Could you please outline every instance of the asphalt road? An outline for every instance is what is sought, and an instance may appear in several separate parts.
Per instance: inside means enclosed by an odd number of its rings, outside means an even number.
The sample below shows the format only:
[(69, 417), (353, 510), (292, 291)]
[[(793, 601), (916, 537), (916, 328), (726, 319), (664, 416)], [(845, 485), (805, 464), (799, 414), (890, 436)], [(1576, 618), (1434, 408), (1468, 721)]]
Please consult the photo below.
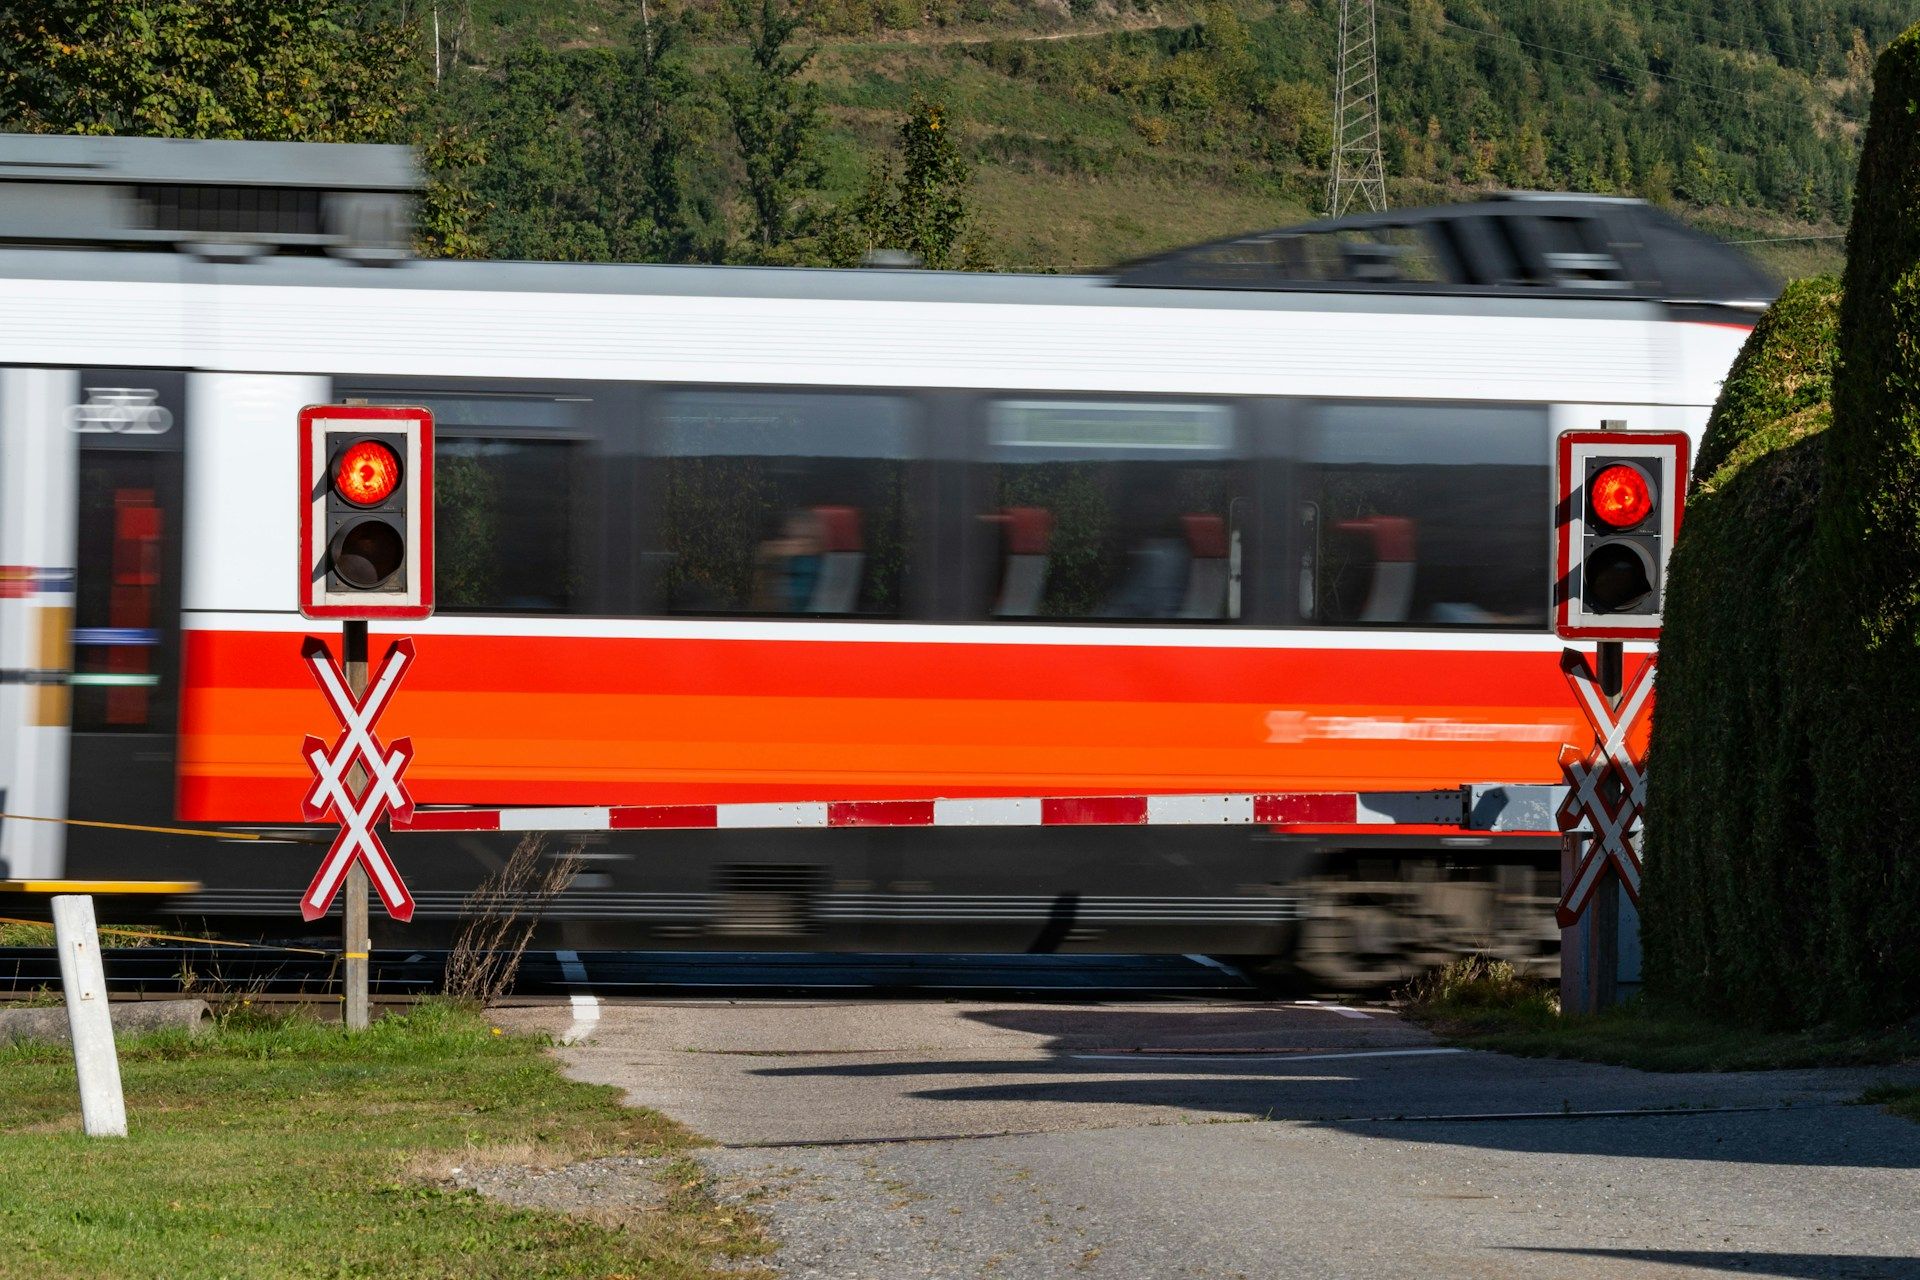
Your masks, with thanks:
[(1920, 1079), (1920, 1069), (1676, 1076), (1447, 1050), (1382, 1008), (1195, 1000), (1121, 1003), (815, 999), (657, 1001), (503, 1010), (505, 1022), (585, 1037), (562, 1051), (572, 1075), (622, 1086), (630, 1100), (674, 1115), (719, 1144), (701, 1155), (719, 1193), (754, 1205), (782, 1243), (777, 1263), (791, 1277), (1169, 1277), (1644, 1280), (1727, 1276), (1920, 1278), (1920, 1127), (1853, 1102), (1870, 1082)]

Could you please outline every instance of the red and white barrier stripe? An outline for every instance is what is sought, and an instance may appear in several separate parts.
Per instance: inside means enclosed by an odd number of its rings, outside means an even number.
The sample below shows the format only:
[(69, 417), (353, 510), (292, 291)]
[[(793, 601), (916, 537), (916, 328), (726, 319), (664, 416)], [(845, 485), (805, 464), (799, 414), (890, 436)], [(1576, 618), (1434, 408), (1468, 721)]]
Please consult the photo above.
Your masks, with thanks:
[(1464, 825), (1467, 814), (1460, 789), (1413, 792), (1330, 792), (905, 800), (432, 810), (416, 808), (410, 817), (392, 822), (396, 831), (541, 831), (894, 827), (959, 827), (1200, 825), (1329, 826), (1356, 825)]

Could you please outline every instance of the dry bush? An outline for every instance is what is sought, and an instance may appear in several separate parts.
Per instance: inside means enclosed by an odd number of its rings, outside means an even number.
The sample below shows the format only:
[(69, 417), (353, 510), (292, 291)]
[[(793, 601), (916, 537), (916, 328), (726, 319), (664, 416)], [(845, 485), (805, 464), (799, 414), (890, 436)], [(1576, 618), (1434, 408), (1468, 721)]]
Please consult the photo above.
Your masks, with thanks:
[(466, 921), (446, 961), (444, 993), (453, 1000), (485, 1006), (510, 990), (537, 925), (554, 900), (572, 883), (582, 865), (574, 849), (551, 861), (545, 860), (546, 836), (532, 832), (521, 839), (503, 865), (487, 876), (463, 902), (462, 914)]
[(1509, 961), (1475, 953), (1414, 978), (1398, 994), (1410, 1013), (1438, 1018), (1493, 1011), (1534, 1015), (1557, 1015), (1558, 997), (1549, 984), (1522, 976)]

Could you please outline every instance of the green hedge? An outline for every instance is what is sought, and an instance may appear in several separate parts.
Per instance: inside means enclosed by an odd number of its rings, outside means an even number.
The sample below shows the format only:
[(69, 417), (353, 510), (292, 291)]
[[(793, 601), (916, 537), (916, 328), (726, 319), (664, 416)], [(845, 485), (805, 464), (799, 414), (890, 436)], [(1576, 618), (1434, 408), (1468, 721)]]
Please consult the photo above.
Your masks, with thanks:
[(1650, 766), (1644, 937), (1649, 988), (1718, 1013), (1769, 1023), (1895, 1022), (1920, 1011), (1920, 527), (1920, 26), (1893, 42), (1879, 62), (1841, 289), (1821, 280), (1791, 286), (1747, 342), (1712, 417), (1671, 575)]
[(1920, 702), (1920, 25), (1896, 40), (1880, 58), (1850, 229), (1831, 428), (1817, 519), (1815, 557), (1819, 617), (1810, 676), (1818, 684), (1813, 746), (1814, 801), (1820, 846), (1832, 870), (1829, 899), (1832, 1012), (1859, 1021), (1920, 1013)]
[(1821, 867), (1811, 856), (1807, 716), (1797, 683), (1809, 618), (1807, 577), (1833, 370), (1840, 297), (1837, 281), (1822, 279), (1792, 283), (1752, 333), (1731, 371), (1702, 443), (1682, 533), (1671, 564), (1650, 764), (1643, 939), (1649, 988), (1687, 1002), (1742, 1010), (1759, 1022), (1788, 1023), (1800, 1019), (1799, 986), (1821, 951), (1819, 920), (1806, 907), (1825, 896)]

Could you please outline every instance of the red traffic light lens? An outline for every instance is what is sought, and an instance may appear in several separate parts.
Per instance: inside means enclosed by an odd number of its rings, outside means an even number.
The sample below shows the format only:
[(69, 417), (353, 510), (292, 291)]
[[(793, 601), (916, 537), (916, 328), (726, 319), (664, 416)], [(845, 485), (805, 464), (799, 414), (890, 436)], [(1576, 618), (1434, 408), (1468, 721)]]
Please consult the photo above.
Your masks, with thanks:
[(1642, 472), (1632, 466), (1616, 464), (1606, 467), (1594, 477), (1589, 486), (1590, 501), (1596, 518), (1615, 529), (1631, 528), (1645, 520), (1653, 509), (1653, 497), (1648, 479)]
[(348, 501), (360, 506), (374, 506), (384, 501), (395, 491), (400, 479), (400, 462), (393, 450), (379, 441), (364, 440), (351, 445), (339, 455), (334, 468), (333, 481), (336, 491)]

